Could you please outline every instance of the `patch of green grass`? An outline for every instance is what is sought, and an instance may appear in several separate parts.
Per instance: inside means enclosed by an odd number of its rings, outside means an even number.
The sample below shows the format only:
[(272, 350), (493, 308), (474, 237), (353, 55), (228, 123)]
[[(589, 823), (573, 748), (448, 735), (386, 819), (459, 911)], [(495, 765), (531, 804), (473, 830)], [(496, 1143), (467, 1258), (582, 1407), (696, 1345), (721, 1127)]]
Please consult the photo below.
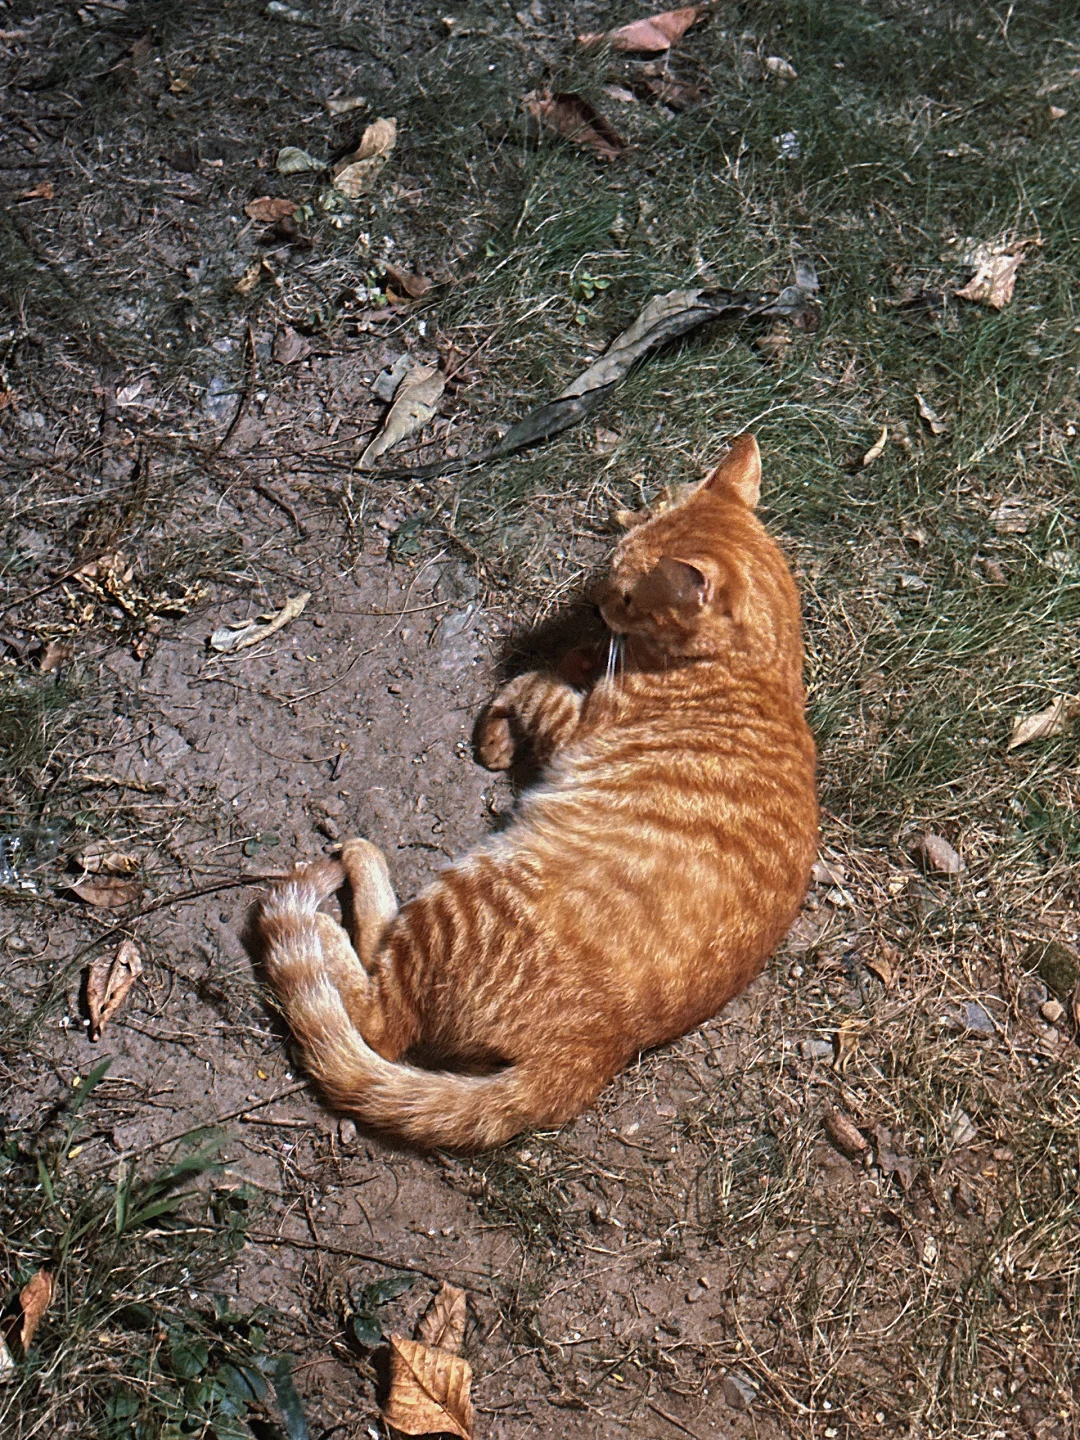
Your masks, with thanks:
[[(251, 1436), (247, 1421), (283, 1417), (290, 1440), (306, 1440), (306, 1429), (290, 1376), (290, 1357), (273, 1354), (267, 1336), (273, 1316), (237, 1313), (211, 1290), (215, 1276), (245, 1243), (251, 1199), (245, 1191), (213, 1186), (223, 1134), (196, 1130), (179, 1142), (172, 1158), (157, 1166), (120, 1161), (108, 1176), (81, 1154), (95, 1134), (94, 1096), (110, 1065), (105, 1060), (87, 1076), (33, 1133), (5, 1131), (0, 1139), (0, 1226), (6, 1251), (5, 1314), (19, 1316), (19, 1290), (40, 1270), (52, 1275), (54, 1295), (26, 1352), (16, 1339), (18, 1323), (7, 1331), (16, 1369), (0, 1389), (0, 1427), (15, 1440), (67, 1426), (112, 1440), (175, 1440), (185, 1435), (212, 1435), (228, 1440)], [(203, 1293), (203, 1308), (194, 1303), (193, 1290)]]

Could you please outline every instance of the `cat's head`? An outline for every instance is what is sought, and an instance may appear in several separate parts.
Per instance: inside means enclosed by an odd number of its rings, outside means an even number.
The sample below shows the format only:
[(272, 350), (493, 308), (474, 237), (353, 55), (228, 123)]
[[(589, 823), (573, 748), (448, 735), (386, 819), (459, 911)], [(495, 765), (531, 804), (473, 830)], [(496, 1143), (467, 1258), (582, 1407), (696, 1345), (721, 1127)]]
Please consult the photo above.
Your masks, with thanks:
[(726, 456), (703, 483), (660, 513), (651, 514), (629, 531), (616, 550), (609, 577), (596, 596), (604, 621), (615, 634), (640, 639), (658, 657), (700, 657), (751, 647), (758, 631), (762, 640), (777, 640), (775, 606), (786, 610), (797, 604), (785, 564), (754, 513), (760, 494), (761, 460), (755, 437), (746, 433), (736, 439)]

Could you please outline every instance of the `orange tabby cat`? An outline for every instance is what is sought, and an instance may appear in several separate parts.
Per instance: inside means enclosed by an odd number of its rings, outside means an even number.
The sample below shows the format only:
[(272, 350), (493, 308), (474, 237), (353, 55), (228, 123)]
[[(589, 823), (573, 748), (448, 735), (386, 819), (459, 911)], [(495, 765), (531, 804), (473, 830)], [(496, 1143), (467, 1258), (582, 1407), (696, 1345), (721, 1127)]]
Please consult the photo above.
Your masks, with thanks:
[[(471, 1149), (500, 1144), (525, 1127), (552, 1127), (579, 1115), (636, 1053), (685, 1033), (715, 1013), (754, 977), (791, 924), (805, 893), (817, 842), (814, 744), (804, 719), (800, 622), (796, 591), (784, 559), (753, 512), (759, 496), (760, 458), (754, 437), (743, 435), (706, 482), (675, 506), (645, 520), (623, 537), (598, 600), (605, 623), (623, 641), (623, 666), (582, 693), (551, 673), (528, 672), (504, 686), (478, 727), (478, 757), (490, 769), (506, 769), (522, 746), (547, 765), (540, 785), (522, 799), (513, 826), (442, 872), (415, 900), (398, 909), (382, 852), (364, 840), (349, 840), (337, 860), (319, 860), (275, 887), (254, 924), (255, 941), (308, 1068), (334, 1106), (420, 1146)], [(346, 930), (317, 906), (343, 883)]]

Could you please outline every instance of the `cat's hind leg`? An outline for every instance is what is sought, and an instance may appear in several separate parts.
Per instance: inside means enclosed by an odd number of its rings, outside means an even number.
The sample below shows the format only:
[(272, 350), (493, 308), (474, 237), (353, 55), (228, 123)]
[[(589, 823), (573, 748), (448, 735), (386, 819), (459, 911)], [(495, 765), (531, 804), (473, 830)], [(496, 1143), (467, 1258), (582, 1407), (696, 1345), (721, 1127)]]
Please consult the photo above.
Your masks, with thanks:
[(519, 746), (523, 744), (535, 762), (542, 763), (572, 738), (580, 720), (583, 698), (579, 692), (553, 674), (534, 671), (521, 675), (502, 688), (485, 711), (477, 728), (476, 746), (479, 762), (490, 770), (508, 770), (518, 756)]

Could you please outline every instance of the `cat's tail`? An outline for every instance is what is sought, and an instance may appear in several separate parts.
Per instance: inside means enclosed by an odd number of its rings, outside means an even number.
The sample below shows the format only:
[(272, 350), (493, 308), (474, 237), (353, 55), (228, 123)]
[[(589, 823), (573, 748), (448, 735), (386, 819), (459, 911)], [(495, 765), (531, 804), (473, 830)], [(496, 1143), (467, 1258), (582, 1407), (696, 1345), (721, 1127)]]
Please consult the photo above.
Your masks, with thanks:
[(517, 1065), (489, 1075), (471, 1076), (428, 1070), (384, 1058), (368, 1045), (350, 1019), (335, 979), (335, 955), (326, 953), (326, 934), (317, 917), (319, 903), (342, 884), (344, 874), (338, 861), (319, 861), (273, 891), (263, 904), (255, 929), (260, 958), (300, 1048), (306, 1068), (333, 1107), (356, 1117), (361, 1123), (388, 1132), (418, 1147), (472, 1151), (500, 1145), (526, 1126), (546, 1121), (547, 1115), (537, 1111), (536, 1092)]

